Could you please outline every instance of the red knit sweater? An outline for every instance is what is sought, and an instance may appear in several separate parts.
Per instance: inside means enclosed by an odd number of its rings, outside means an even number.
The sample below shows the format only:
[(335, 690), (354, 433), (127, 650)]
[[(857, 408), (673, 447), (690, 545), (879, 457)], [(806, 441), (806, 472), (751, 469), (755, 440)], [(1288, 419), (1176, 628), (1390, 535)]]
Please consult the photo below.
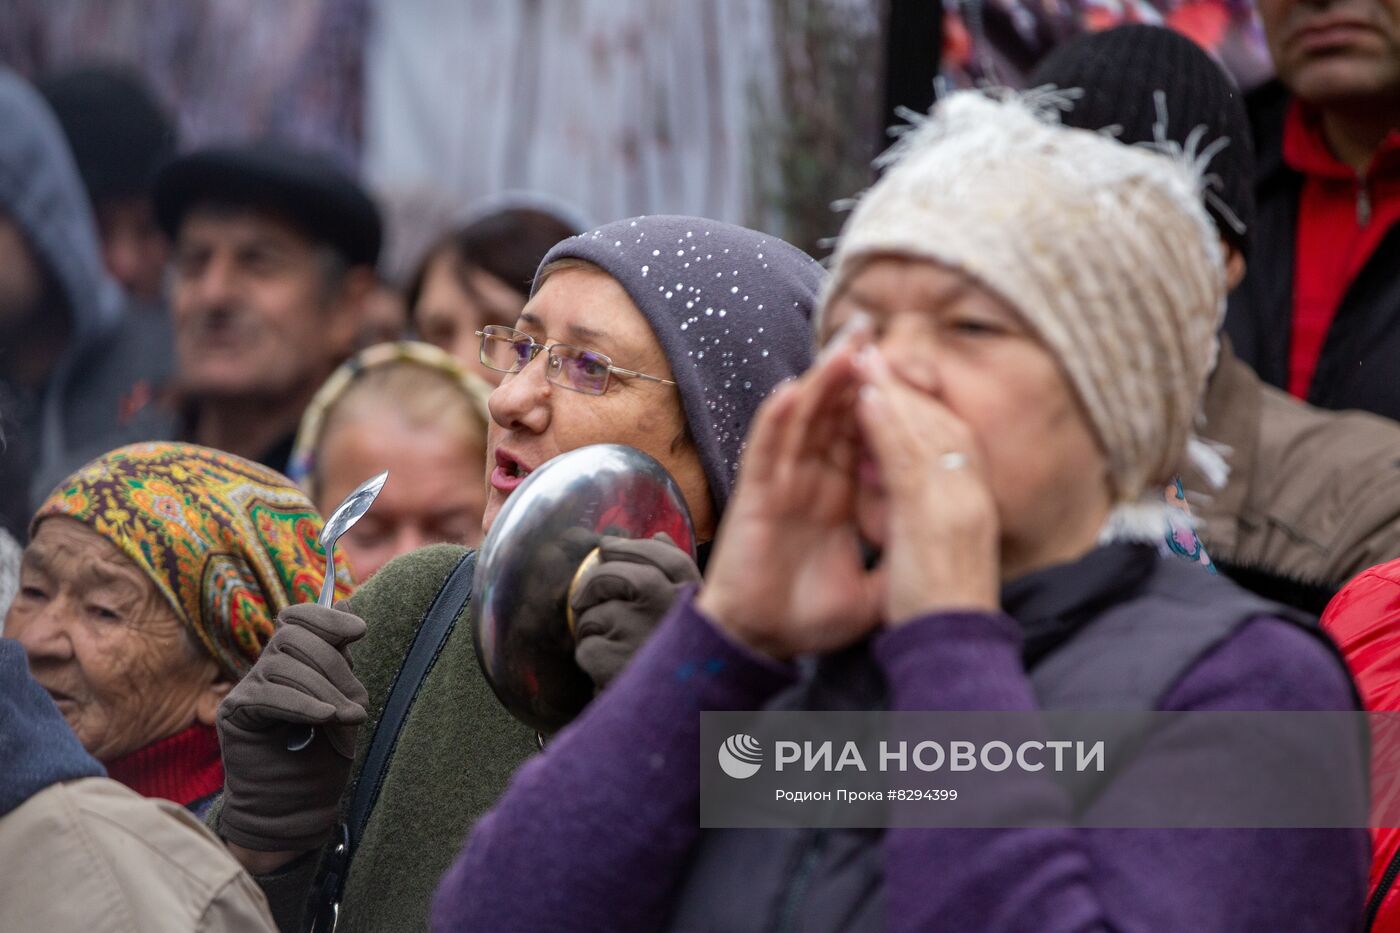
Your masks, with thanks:
[(105, 763), (109, 777), (144, 796), (167, 799), (188, 807), (206, 799), (222, 789), (224, 777), (217, 733), (213, 727), (197, 723), (184, 730), (152, 743), (119, 759)]

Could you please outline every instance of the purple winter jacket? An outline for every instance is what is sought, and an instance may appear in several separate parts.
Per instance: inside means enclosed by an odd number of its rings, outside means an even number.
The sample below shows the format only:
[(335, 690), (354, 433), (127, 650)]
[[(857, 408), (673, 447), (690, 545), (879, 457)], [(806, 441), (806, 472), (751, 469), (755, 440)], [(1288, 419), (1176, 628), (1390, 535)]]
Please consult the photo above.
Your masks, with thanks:
[[(795, 680), (795, 669), (756, 657), (723, 637), (686, 596), (615, 683), (539, 756), (522, 767), (498, 805), (481, 819), (438, 891), (432, 920), (437, 931), (652, 931), (666, 929), (701, 832), (698, 826), (700, 711), (758, 709)], [(883, 833), (885, 926), (890, 930), (1339, 931), (1360, 930), (1370, 850), (1366, 830), (1134, 830), (1037, 828), (994, 830), (898, 829)], [(1038, 707), (1024, 664), (1021, 625), (1002, 613), (949, 612), (922, 617), (877, 635), (872, 648), (889, 686), (890, 708), (898, 710), (1031, 710)], [(1344, 669), (1322, 643), (1293, 624), (1265, 616), (1246, 623), (1181, 676), (1159, 705), (1162, 710), (1352, 710), (1356, 699)], [(1337, 792), (1353, 788), (1361, 762), (1337, 767)], [(1179, 768), (1181, 751), (1154, 749), (1150, 741), (1140, 755), (1170, 755)]]

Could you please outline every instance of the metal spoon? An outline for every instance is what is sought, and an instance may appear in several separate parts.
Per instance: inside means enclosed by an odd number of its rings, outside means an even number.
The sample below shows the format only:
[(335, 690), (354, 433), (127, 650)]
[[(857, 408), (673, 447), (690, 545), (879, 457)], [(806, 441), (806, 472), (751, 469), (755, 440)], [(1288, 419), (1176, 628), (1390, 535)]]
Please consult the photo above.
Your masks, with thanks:
[[(326, 554), (326, 571), (323, 585), (317, 604), (328, 608), (333, 604), (336, 579), (334, 549), (339, 538), (367, 512), (382, 489), (388, 477), (388, 471), (384, 471), (367, 480), (354, 489), (337, 507), (326, 522), (318, 539)], [(287, 748), (291, 751), (300, 751), (307, 747), (315, 737), (314, 726), (302, 725), (291, 727)]]

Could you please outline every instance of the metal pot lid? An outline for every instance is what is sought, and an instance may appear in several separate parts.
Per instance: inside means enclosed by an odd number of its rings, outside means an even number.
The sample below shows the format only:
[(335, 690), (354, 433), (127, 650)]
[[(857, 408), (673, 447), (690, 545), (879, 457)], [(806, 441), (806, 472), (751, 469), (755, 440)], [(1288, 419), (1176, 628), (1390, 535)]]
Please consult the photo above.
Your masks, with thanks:
[(637, 539), (664, 532), (693, 558), (697, 555), (692, 520), (678, 484), (654, 458), (630, 446), (609, 444), (579, 448), (548, 461), (528, 477), (507, 500), (480, 549), (473, 590), (471, 617), (475, 647), (485, 676), (503, 705), (518, 719), (543, 733), (555, 732), (574, 718), (594, 695), (593, 683), (574, 662), (574, 639), (566, 618), (568, 592), (580, 566), (604, 535)]

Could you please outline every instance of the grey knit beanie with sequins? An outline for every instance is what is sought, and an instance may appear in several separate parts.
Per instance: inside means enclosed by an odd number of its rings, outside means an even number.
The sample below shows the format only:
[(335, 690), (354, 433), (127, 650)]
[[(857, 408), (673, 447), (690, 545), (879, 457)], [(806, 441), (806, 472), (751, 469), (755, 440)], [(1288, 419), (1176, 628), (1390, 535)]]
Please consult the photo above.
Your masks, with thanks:
[(760, 402), (783, 380), (797, 376), (810, 365), (812, 340), (809, 323), (826, 273), (809, 255), (780, 239), (745, 228), (696, 217), (656, 215), (620, 220), (561, 242), (544, 257), (541, 270), (559, 259), (580, 259), (598, 266), (620, 283), (648, 321), (670, 364), (717, 511), (723, 512), (733, 484), (743, 443)]

